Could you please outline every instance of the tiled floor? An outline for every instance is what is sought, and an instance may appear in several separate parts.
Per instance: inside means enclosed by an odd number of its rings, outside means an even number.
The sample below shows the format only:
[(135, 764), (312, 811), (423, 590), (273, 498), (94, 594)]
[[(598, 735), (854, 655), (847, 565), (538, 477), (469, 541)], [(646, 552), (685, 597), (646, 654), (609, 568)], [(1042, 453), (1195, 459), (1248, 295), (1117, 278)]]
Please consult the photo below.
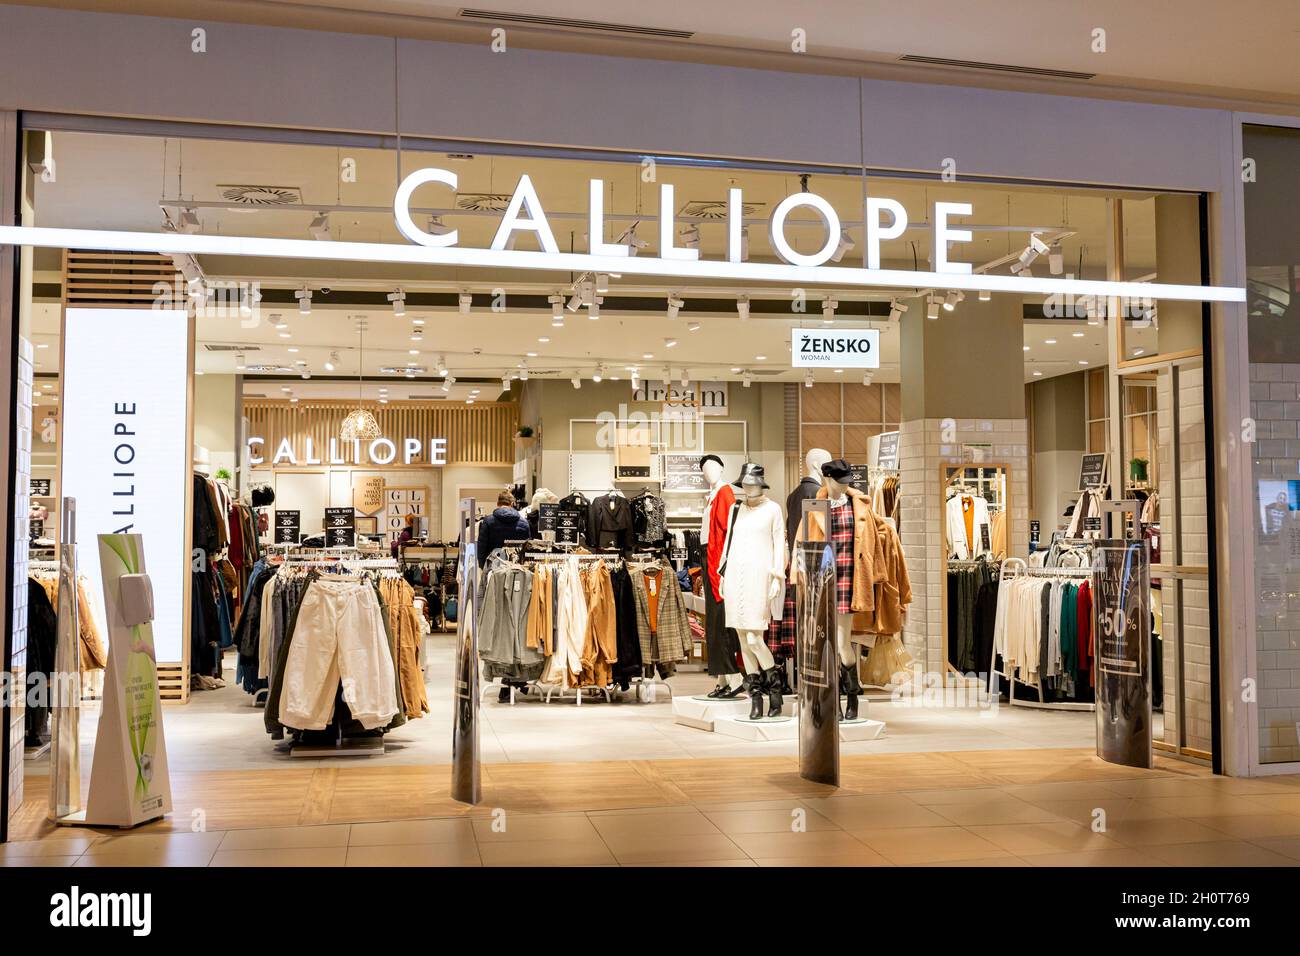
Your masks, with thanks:
[[(484, 802), (473, 808), (445, 801), (447, 767), (180, 775), (172, 818), (129, 833), (60, 829), (43, 822), (39, 800), (25, 806), (19, 841), (0, 847), (0, 864), (29, 866), (488, 866), (549, 865), (886, 866), (903, 865), (1022, 866), (1300, 866), (1300, 776), (1247, 779), (1214, 777), (1195, 767), (1163, 760), (1153, 772), (1106, 765), (1085, 751), (1056, 750), (845, 757), (840, 789), (801, 781), (794, 762), (785, 758), (515, 765), (485, 768)], [(188, 832), (194, 806), (207, 802), (208, 832)], [(245, 802), (277, 810), (240, 814), (240, 794)], [(370, 823), (376, 816), (411, 817)], [(298, 823), (264, 825), (285, 818)]]

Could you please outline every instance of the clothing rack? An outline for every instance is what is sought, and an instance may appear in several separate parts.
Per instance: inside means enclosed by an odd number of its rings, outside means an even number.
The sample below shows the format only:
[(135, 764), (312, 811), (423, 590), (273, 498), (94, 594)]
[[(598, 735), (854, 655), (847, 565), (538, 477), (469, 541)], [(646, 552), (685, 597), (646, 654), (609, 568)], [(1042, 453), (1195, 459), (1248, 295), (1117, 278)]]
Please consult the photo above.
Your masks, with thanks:
[[(1035, 681), (1026, 681), (1005, 670), (996, 668), (997, 656), (997, 635), (995, 635), (989, 667), (990, 680), (994, 675), (1006, 678), (1008, 682), (1008, 698), (1010, 707), (1018, 705), (1047, 710), (1078, 711), (1095, 711), (1095, 703), (1065, 701), (1049, 702), (1045, 700), (1041, 676)], [(1042, 568), (1030, 567), (1021, 558), (1009, 558), (1003, 561), (999, 576), (999, 600), (1003, 584), (1021, 576), (1059, 578), (1092, 578), (1091, 568)], [(1016, 682), (1037, 690), (1038, 701), (1021, 699), (1018, 703), (1015, 694)]]

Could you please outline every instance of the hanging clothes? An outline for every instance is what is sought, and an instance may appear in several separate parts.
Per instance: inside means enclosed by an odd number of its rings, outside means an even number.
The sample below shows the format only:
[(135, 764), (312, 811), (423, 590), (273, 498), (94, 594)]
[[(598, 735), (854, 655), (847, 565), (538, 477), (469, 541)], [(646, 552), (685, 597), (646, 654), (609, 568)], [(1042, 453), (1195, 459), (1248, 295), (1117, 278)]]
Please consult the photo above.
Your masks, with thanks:
[(631, 551), (635, 546), (634, 517), (631, 503), (621, 495), (611, 493), (596, 498), (589, 507), (587, 541), (589, 546), (596, 549), (617, 549), (621, 551)]
[(484, 676), (489, 680), (500, 678), (515, 681), (531, 681), (540, 677), (545, 659), (542, 649), (530, 645), (528, 639), (529, 608), (533, 591), (533, 573), (527, 568), (514, 564), (494, 569), (487, 574), (478, 626), (480, 659), (485, 663)]
[(988, 502), (981, 495), (955, 494), (945, 504), (945, 520), (946, 538), (949, 557), (958, 560), (969, 560), (982, 555), (989, 555), (992, 550), (992, 538)]
[(636, 613), (644, 676), (651, 676), (656, 670), (661, 677), (672, 676), (676, 664), (689, 658), (692, 640), (681, 590), (676, 581), (676, 577), (667, 561), (656, 564), (634, 566), (629, 570), (636, 599)]
[(665, 547), (669, 539), (666, 517), (666, 507), (663, 499), (647, 492), (634, 497), (631, 502), (635, 539), (638, 545), (651, 548)]
[(403, 704), (407, 718), (419, 718), (429, 711), (427, 692), (419, 662), (419, 651), (422, 634), (421, 622), (415, 608), (415, 592), (408, 582), (394, 575), (382, 576), (378, 584), (397, 651), (395, 659)]

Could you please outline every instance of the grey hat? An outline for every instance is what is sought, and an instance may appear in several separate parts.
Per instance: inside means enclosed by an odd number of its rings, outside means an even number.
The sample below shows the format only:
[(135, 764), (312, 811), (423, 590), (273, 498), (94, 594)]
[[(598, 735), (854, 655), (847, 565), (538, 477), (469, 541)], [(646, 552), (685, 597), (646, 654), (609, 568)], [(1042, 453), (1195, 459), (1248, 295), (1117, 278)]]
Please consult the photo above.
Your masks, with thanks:
[(732, 484), (741, 487), (748, 485), (757, 485), (764, 489), (768, 489), (770, 487), (765, 480), (764, 466), (754, 463), (745, 463), (742, 467), (740, 475)]

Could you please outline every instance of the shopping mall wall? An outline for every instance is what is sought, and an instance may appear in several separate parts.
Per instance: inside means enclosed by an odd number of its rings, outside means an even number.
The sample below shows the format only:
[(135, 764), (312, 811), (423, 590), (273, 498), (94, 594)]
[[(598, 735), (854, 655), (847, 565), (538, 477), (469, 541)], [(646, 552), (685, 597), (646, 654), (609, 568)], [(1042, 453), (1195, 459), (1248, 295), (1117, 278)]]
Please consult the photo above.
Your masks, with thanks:
[(1036, 381), (1027, 387), (1027, 403), (1032, 424), (1032, 494), (1030, 520), (1039, 520), (1045, 542), (1061, 519), (1067, 497), (1077, 497), (1081, 456), (1086, 449), (1085, 408), (1085, 373), (1079, 372)]

